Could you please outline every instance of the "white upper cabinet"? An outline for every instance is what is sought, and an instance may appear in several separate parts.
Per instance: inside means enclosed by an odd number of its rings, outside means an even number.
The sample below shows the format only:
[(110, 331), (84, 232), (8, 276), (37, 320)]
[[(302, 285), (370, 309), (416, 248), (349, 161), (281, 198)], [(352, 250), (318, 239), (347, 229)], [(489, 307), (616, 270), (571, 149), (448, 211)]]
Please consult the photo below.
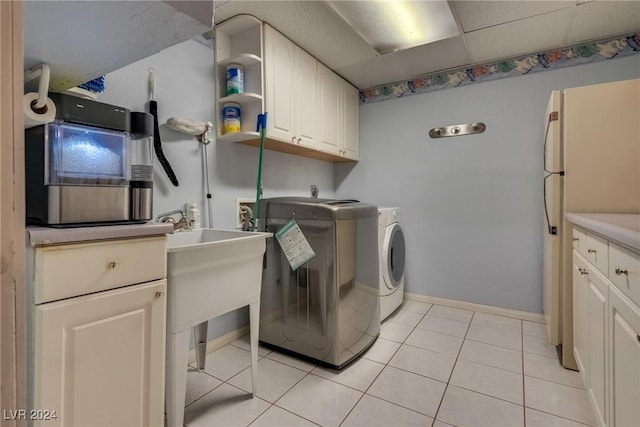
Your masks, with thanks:
[(269, 137), (278, 139), (292, 143), (295, 136), (293, 110), (293, 103), (294, 89), (293, 85), (294, 77), (294, 44), (267, 25), (265, 27), (265, 54), (269, 59), (265, 64), (265, 80), (266, 110), (268, 114), (267, 132)]
[(342, 143), (343, 157), (353, 160), (359, 160), (359, 93), (358, 89), (343, 81), (342, 88), (342, 94), (343, 116), (344, 120), (342, 132), (343, 138)]
[[(217, 55), (219, 131), (219, 141), (232, 141), (258, 146), (260, 134), (256, 130), (257, 115), (263, 112), (267, 113), (265, 148), (330, 161), (349, 161), (358, 159), (358, 133), (359, 99), (358, 90), (322, 64), (275, 29), (251, 17), (239, 16), (219, 25), (216, 31)], [(244, 59), (252, 63), (244, 67), (245, 94), (226, 96), (226, 66), (230, 64), (241, 64)], [(223, 110), (226, 103), (239, 103), (241, 111), (241, 132), (224, 134)]]
[(313, 149), (317, 149), (317, 97), (316, 70), (317, 60), (297, 46), (281, 34), (269, 26), (265, 26), (265, 87), (266, 109), (268, 116), (267, 136), (291, 144)]
[(341, 117), (342, 113), (341, 90), (340, 78), (324, 65), (318, 65), (319, 112), (319, 149), (332, 154), (340, 155), (341, 135), (340, 128), (342, 120)]
[(318, 109), (318, 104), (317, 71), (318, 63), (316, 59), (298, 47), (294, 46), (294, 110), (294, 114), (296, 129), (297, 144), (311, 148), (316, 149), (318, 144), (318, 119), (317, 115)]
[(357, 89), (345, 81), (323, 65), (319, 63), (318, 67), (319, 125), (319, 150), (333, 154), (347, 160), (358, 160), (359, 95)]

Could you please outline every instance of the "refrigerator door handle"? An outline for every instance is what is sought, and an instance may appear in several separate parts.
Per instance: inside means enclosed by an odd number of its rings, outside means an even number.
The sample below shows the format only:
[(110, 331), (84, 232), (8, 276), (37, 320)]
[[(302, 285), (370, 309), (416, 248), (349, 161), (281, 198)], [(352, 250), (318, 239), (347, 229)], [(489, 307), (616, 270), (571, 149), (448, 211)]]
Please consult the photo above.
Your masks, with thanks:
[(544, 208), (545, 216), (547, 227), (548, 234), (553, 235), (557, 235), (557, 227), (550, 224), (548, 208), (547, 199), (547, 194), (546, 190), (547, 186), (547, 179), (555, 173), (549, 173), (544, 177), (543, 184), (543, 192)]
[(547, 145), (551, 123), (558, 120), (559, 118), (558, 112), (554, 111), (549, 114), (545, 134), (543, 149), (543, 168), (546, 173), (543, 182), (543, 195), (545, 216), (548, 234), (553, 235), (557, 235), (557, 227), (550, 224), (549, 214), (547, 200), (547, 193), (546, 191), (548, 178), (554, 175), (564, 176), (564, 171), (552, 171), (547, 168)]

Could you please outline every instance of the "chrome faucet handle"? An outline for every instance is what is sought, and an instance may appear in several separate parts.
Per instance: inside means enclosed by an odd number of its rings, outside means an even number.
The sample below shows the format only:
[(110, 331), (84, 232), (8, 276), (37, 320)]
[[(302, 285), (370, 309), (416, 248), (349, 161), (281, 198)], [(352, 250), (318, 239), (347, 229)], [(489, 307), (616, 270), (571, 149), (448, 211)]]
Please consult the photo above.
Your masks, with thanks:
[[(171, 211), (160, 214), (156, 217), (156, 221), (159, 222), (169, 222), (168, 218), (172, 218), (173, 215), (180, 214), (181, 217), (180, 220), (186, 220), (186, 212), (182, 210), (179, 209)], [(175, 219), (173, 219), (174, 221), (175, 223)]]
[[(174, 231), (185, 230), (190, 230), (189, 224), (187, 218), (186, 212), (178, 209), (160, 214), (156, 218), (156, 222), (173, 224)], [(176, 221), (175, 215), (180, 214), (180, 218)]]

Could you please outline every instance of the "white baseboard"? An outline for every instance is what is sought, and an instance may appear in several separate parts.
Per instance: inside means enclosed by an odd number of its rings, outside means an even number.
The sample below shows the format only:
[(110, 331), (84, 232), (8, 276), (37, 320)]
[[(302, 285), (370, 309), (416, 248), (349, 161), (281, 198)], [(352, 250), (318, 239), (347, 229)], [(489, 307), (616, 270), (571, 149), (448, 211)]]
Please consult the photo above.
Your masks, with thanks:
[[(231, 331), (219, 337), (207, 342), (206, 349), (206, 353), (208, 354), (236, 340), (249, 333), (251, 331), (248, 324), (241, 327)], [(191, 350), (188, 355), (188, 363), (190, 364), (196, 361), (196, 355), (195, 350)]]
[(543, 314), (523, 311), (499, 307), (485, 305), (462, 301), (438, 297), (434, 297), (426, 295), (409, 293), (405, 292), (404, 297), (409, 300), (463, 309), (477, 311), (485, 313), (520, 319), (534, 322), (543, 323), (545, 322)]

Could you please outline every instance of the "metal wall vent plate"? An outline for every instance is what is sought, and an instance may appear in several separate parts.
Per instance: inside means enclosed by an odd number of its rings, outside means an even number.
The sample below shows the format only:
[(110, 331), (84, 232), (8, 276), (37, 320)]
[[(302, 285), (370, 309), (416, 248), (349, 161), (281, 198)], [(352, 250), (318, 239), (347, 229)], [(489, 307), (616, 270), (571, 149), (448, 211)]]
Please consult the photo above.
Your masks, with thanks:
[(432, 128), (429, 132), (429, 136), (432, 138), (438, 138), (458, 136), (473, 134), (478, 134), (484, 132), (486, 128), (485, 124), (481, 122), (476, 122), (478, 123), (462, 124), (447, 126)]

